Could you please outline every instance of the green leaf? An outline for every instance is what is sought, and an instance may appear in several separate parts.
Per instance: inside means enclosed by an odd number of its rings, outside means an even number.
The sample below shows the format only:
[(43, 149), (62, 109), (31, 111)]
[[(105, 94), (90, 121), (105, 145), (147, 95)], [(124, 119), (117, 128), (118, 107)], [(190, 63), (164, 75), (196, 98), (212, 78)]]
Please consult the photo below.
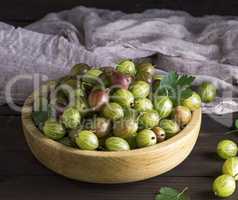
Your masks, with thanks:
[(192, 96), (193, 91), (189, 88), (182, 90), (181, 91), (179, 98), (177, 99), (178, 105), (180, 105), (182, 101), (190, 97), (191, 96)]
[(141, 72), (139, 70), (136, 76), (136, 80), (140, 80), (144, 81), (149, 82), (151, 81), (153, 77), (152, 74), (151, 74), (148, 72)]
[(161, 87), (169, 87), (167, 86), (175, 87), (176, 85), (176, 83), (178, 78), (178, 74), (174, 71), (173, 71), (169, 73), (168, 74), (168, 75), (164, 77), (161, 81)]
[(178, 86), (179, 84), (181, 88), (185, 88), (184, 87), (186, 88), (190, 86), (191, 86), (192, 83), (195, 79), (195, 77), (186, 75), (182, 75), (178, 78), (177, 83)]
[(172, 71), (161, 80), (159, 88), (159, 95), (164, 95), (169, 96), (175, 105), (180, 105), (182, 100), (183, 100), (190, 97), (192, 94), (191, 86), (193, 81), (194, 81), (195, 77), (187, 75), (178, 75), (177, 72), (173, 71)]
[(159, 192), (159, 194), (157, 194), (155, 200), (189, 200), (187, 196), (186, 197), (185, 193), (188, 188), (186, 188), (181, 192), (180, 192), (175, 189), (168, 187), (162, 187)]

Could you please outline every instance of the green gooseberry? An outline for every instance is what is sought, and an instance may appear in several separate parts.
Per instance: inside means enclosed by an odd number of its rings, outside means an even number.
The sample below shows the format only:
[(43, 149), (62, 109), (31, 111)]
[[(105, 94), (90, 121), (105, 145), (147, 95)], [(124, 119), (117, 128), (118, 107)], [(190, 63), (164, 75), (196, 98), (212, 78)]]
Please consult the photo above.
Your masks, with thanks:
[(65, 132), (64, 128), (61, 123), (60, 123), (53, 119), (48, 119), (44, 124), (43, 128), (43, 132), (45, 136), (49, 138), (54, 140), (58, 140), (64, 137), (66, 133), (66, 130)]
[(134, 107), (136, 111), (140, 112), (144, 112), (150, 110), (154, 109), (153, 108), (153, 105), (150, 99), (146, 98), (139, 98), (141, 99), (136, 99), (135, 102)]
[(113, 120), (117, 120), (124, 117), (124, 113), (123, 109), (119, 104), (115, 103), (109, 103), (105, 105), (102, 111), (103, 116), (109, 119)]
[(120, 137), (126, 139), (134, 135), (138, 129), (138, 123), (133, 119), (124, 119), (120, 120), (114, 122), (113, 130), (113, 134), (118, 137)]
[(143, 62), (144, 63), (139, 63), (141, 64), (137, 65), (137, 68), (138, 72), (136, 76), (136, 80), (139, 80), (144, 81), (148, 83), (152, 83), (154, 72), (154, 67), (151, 63)]
[(93, 125), (92, 130), (94, 130), (96, 135), (97, 135), (98, 138), (102, 138), (108, 136), (110, 134), (111, 128), (111, 121), (108, 119), (102, 117), (98, 117), (94, 120), (93, 121)]
[(226, 175), (222, 175), (215, 179), (215, 181), (213, 183), (213, 191), (215, 195), (222, 198), (226, 198), (230, 196), (234, 193), (236, 188), (236, 184), (235, 180), (232, 176)]
[(164, 118), (168, 117), (171, 113), (173, 108), (173, 104), (169, 97), (167, 96), (159, 96), (155, 98), (154, 103), (155, 109), (158, 111), (160, 118)]
[(177, 134), (180, 130), (180, 129), (179, 125), (175, 121), (167, 119), (164, 119), (160, 121), (159, 126), (161, 128), (166, 132), (166, 138), (170, 138)]
[(200, 108), (201, 106), (201, 99), (199, 95), (195, 92), (194, 92), (191, 94), (193, 95), (188, 98), (184, 100), (183, 99), (182, 105), (189, 108), (192, 112), (193, 111)]
[(158, 115), (157, 111), (153, 110), (148, 110), (150, 111), (143, 112), (139, 118), (139, 125), (145, 128), (152, 128), (158, 125), (160, 119), (159, 117), (159, 113)]
[(82, 63), (81, 63), (74, 65), (70, 71), (70, 74), (73, 76), (81, 75), (86, 73), (87, 71), (91, 69), (91, 67), (86, 64)]
[(219, 142), (217, 146), (217, 153), (222, 159), (226, 159), (236, 156), (238, 151), (238, 148), (236, 143), (230, 140), (223, 140)]
[(139, 114), (135, 109), (131, 108), (125, 108), (124, 111), (124, 118), (127, 119), (137, 119), (138, 118), (138, 114)]
[(93, 69), (88, 70), (86, 74), (89, 76), (96, 77), (100, 76), (103, 72), (102, 71), (102, 70), (95, 68), (91, 68)]
[(118, 64), (117, 65), (116, 70), (123, 74), (130, 75), (130, 76), (134, 76), (136, 73), (136, 68), (134, 62), (133, 62), (130, 60), (125, 60), (123, 61)]
[(98, 148), (99, 146), (99, 142), (97, 136), (92, 132), (87, 130), (83, 130), (79, 132), (76, 138), (76, 143), (80, 149), (85, 150), (94, 150)]
[(136, 81), (135, 83), (131, 85), (130, 90), (135, 98), (136, 99), (141, 98), (145, 98), (149, 95), (150, 91), (150, 84), (146, 83), (148, 82), (142, 81)]
[(183, 127), (189, 123), (192, 117), (192, 114), (190, 110), (188, 110), (190, 109), (184, 106), (176, 106), (173, 113), (173, 117), (176, 122), (182, 127)]
[(235, 178), (236, 182), (238, 179), (238, 157), (231, 157), (233, 158), (228, 158), (224, 163), (222, 169), (223, 174), (226, 174), (231, 176)]
[(146, 62), (144, 62), (137, 65), (137, 70), (142, 73), (143, 71), (143, 73), (146, 72), (153, 75), (155, 70), (155, 67), (151, 64), (153, 63)]
[(73, 129), (77, 128), (79, 126), (81, 118), (79, 111), (75, 108), (74, 107), (70, 107), (65, 109), (62, 115), (62, 122), (65, 126), (66, 128)]
[(104, 72), (101, 70), (96, 68), (92, 68), (89, 70), (83, 75), (82, 80), (86, 83), (91, 85), (92, 84), (100, 83), (99, 76), (100, 78), (100, 75)]
[(157, 139), (156, 135), (152, 130), (148, 129), (145, 129), (141, 131), (137, 134), (136, 138), (137, 146), (137, 147), (141, 148), (146, 147), (153, 145), (155, 145), (157, 143)]
[(198, 90), (198, 94), (200, 95), (202, 101), (206, 103), (208, 103), (214, 101), (214, 100), (216, 97), (216, 88), (212, 83), (208, 82), (205, 82), (201, 84)]
[(134, 102), (134, 97), (132, 93), (128, 90), (124, 89), (120, 88), (122, 89), (119, 89), (115, 92), (113, 93), (112, 97), (113, 101), (119, 104), (123, 107), (127, 107), (126, 108), (133, 106)]
[(125, 139), (118, 137), (110, 137), (108, 138), (107, 138), (105, 142), (105, 147), (106, 145), (107, 150), (112, 151), (125, 151), (130, 150), (130, 147), (128, 143)]

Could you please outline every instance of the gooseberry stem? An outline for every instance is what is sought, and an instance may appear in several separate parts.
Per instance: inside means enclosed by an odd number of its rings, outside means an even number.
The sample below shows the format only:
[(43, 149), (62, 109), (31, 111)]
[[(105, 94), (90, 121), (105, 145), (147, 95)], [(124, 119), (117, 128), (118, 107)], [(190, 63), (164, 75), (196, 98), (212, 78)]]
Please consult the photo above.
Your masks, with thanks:
[(188, 189), (188, 187), (185, 187), (182, 192), (177, 195), (178, 200)]
[(236, 133), (238, 133), (238, 129), (230, 131), (229, 131), (224, 134), (226, 135)]

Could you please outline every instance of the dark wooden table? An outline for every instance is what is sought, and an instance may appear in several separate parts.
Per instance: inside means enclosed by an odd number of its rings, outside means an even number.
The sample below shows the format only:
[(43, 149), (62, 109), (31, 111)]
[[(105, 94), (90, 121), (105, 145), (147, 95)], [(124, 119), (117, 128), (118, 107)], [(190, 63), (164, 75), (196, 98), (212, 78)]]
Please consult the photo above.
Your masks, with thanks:
[[(211, 186), (213, 179), (221, 173), (221, 169), (222, 161), (217, 157), (215, 152), (217, 143), (220, 139), (225, 138), (224, 132), (229, 130), (219, 123), (210, 116), (204, 115), (201, 131), (198, 141), (191, 155), (179, 166), (173, 170), (161, 176), (144, 181), (135, 183), (115, 185), (110, 185), (90, 184), (69, 180), (54, 173), (47, 169), (38, 162), (31, 153), (25, 141), (22, 130), (20, 117), (20, 113), (13, 112), (6, 106), (0, 106), (0, 132), (1, 136), (0, 145), (0, 199), (3, 200), (36, 200), (40, 199), (49, 200), (55, 199), (60, 200), (72, 199), (95, 200), (153, 200), (157, 191), (163, 186), (170, 186), (181, 190), (185, 187), (189, 187), (189, 193), (192, 200), (216, 200), (211, 191)], [(220, 121), (232, 116), (227, 116), (217, 117)], [(238, 200), (238, 193), (229, 200)], [(236, 135), (227, 137), (237, 140)]]
[[(185, 187), (189, 187), (189, 193), (191, 196), (191, 200), (216, 200), (211, 191), (212, 180), (221, 173), (222, 160), (217, 157), (215, 152), (217, 142), (223, 138), (229, 138), (237, 140), (237, 136), (225, 136), (224, 134), (228, 129), (214, 120), (211, 116), (204, 115), (201, 131), (198, 141), (191, 155), (179, 166), (173, 170), (161, 176), (144, 181), (135, 183), (114, 185), (110, 185), (90, 184), (69, 180), (54, 173), (47, 169), (38, 162), (31, 153), (25, 141), (21, 126), (20, 114), (12, 111), (6, 106), (0, 107), (0, 132), (1, 136), (0, 143), (0, 199), (3, 200), (43, 200), (50, 200), (54, 199), (61, 200), (72, 199), (95, 200), (153, 200), (160, 187), (165, 186), (170, 186), (181, 190)], [(230, 200), (237, 200), (238, 191)], [(218, 119), (224, 120), (229, 116), (223, 116)]]
[[(189, 187), (189, 193), (192, 200), (216, 200), (211, 191), (211, 186), (213, 179), (221, 173), (222, 161), (216, 155), (215, 151), (217, 142), (223, 138), (228, 138), (223, 135), (228, 129), (217, 122), (210, 116), (203, 116), (203, 122), (199, 139), (192, 153), (187, 160), (175, 169), (161, 176), (144, 181), (135, 183), (116, 185), (104, 185), (83, 183), (70, 180), (55, 174), (44, 167), (37, 161), (31, 153), (25, 142), (21, 126), (20, 114), (12, 111), (6, 106), (0, 106), (0, 113), (0, 200), (67, 200), (81, 199), (86, 200), (153, 200), (160, 187), (165, 186), (170, 186), (181, 190), (185, 187)], [(1, 3), (0, 10), (0, 20), (15, 26), (24, 26), (40, 18), (50, 12), (55, 12), (81, 5), (131, 12), (141, 11), (148, 8), (164, 8), (178, 10), (185, 10), (195, 16), (200, 16), (205, 14), (238, 15), (238, 1), (224, 0), (202, 0), (198, 1), (184, 0), (148, 0), (144, 1), (140, 0), (121, 1), (99, 0), (41, 0), (37, 1), (27, 0), (8, 0)], [(238, 193), (229, 199), (232, 200), (238, 200)], [(229, 116), (220, 116), (219, 120), (224, 120)], [(227, 137), (237, 140), (236, 135)]]

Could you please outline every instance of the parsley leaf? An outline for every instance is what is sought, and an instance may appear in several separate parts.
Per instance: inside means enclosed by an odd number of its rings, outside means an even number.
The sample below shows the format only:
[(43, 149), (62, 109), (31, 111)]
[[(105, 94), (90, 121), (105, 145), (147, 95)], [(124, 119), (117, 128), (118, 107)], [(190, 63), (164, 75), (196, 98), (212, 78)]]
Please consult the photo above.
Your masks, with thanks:
[(159, 194), (157, 194), (155, 200), (189, 200), (189, 198), (185, 195), (185, 191), (186, 192), (188, 188), (186, 188), (181, 192), (178, 191), (172, 188), (168, 187), (162, 187), (159, 192)]
[(161, 80), (159, 88), (159, 94), (169, 96), (175, 105), (180, 105), (182, 100), (183, 100), (190, 97), (192, 94), (191, 86), (193, 81), (194, 81), (195, 77), (187, 75), (179, 75), (176, 73), (178, 72), (172, 71)]

